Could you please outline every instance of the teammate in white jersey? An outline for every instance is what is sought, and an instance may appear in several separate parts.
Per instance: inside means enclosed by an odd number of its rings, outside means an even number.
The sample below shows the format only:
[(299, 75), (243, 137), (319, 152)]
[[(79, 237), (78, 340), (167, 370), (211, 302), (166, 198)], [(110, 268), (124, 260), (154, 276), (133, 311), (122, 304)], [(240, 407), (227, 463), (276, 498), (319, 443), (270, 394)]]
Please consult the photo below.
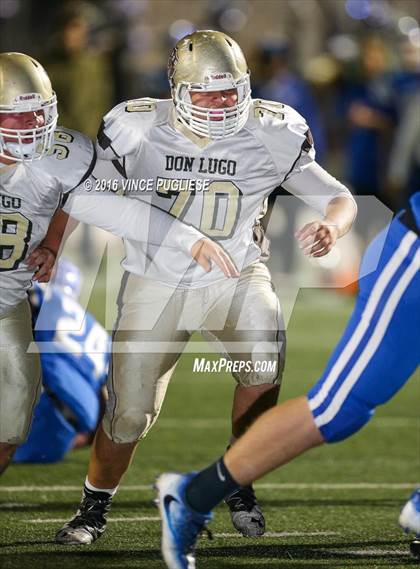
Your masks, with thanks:
[[(145, 435), (157, 419), (169, 380), (180, 356), (193, 331), (198, 330), (219, 351), (231, 358), (237, 384), (232, 411), (232, 442), (246, 430), (256, 416), (276, 403), (284, 362), (285, 337), (281, 313), (268, 270), (263, 262), (264, 248), (259, 220), (264, 215), (266, 199), (279, 184), (317, 209), (320, 218), (304, 227), (298, 236), (302, 248), (317, 258), (329, 252), (338, 238), (349, 230), (356, 214), (355, 202), (347, 189), (314, 162), (315, 152), (307, 123), (295, 110), (280, 103), (251, 99), (249, 72), (242, 51), (235, 41), (221, 32), (197, 31), (179, 41), (170, 56), (168, 69), (172, 100), (139, 99), (122, 103), (105, 116), (98, 138), (97, 151), (102, 159), (118, 160), (129, 181), (153, 180), (150, 202), (190, 224), (222, 244), (241, 272), (238, 281), (228, 281), (217, 268), (209, 275), (198, 267), (180, 268), (178, 251), (170, 251), (171, 264), (160, 262), (154, 244), (140, 244), (126, 239), (126, 257), (123, 264), (127, 271), (120, 297), (121, 302), (108, 384), (109, 400), (103, 421), (97, 432), (84, 489), (84, 496), (76, 516), (57, 533), (55, 541), (65, 544), (89, 544), (103, 533), (111, 500), (135, 450), (138, 440)], [(238, 491), (227, 500), (235, 528), (244, 535), (257, 536), (264, 532), (264, 518), (251, 486)], [(133, 202), (143, 195), (133, 183), (127, 185), (127, 195)], [(152, 266), (145, 262), (151, 258), (155, 261)]]
[(30, 286), (34, 270), (33, 263), (49, 265), (56, 253), (39, 246), (45, 235), (52, 217), (61, 206), (78, 220), (93, 224), (121, 236), (163, 245), (162, 250), (167, 250), (164, 243), (180, 248), (182, 260), (187, 267), (191, 262), (191, 254), (208, 269), (209, 260), (219, 264), (228, 276), (236, 276), (234, 266), (221, 247), (203, 236), (199, 231), (140, 201), (136, 203), (114, 195), (87, 195), (83, 190), (83, 183), (90, 175), (96, 160), (95, 148), (85, 136), (69, 129), (57, 128), (57, 101), (46, 72), (38, 62), (22, 53), (2, 53), (0, 60), (0, 291), (0, 473), (5, 469), (17, 445), (24, 441), (29, 429), (32, 412), (39, 394), (40, 374), (38, 355), (26, 352), (32, 340), (30, 312), (26, 292)]

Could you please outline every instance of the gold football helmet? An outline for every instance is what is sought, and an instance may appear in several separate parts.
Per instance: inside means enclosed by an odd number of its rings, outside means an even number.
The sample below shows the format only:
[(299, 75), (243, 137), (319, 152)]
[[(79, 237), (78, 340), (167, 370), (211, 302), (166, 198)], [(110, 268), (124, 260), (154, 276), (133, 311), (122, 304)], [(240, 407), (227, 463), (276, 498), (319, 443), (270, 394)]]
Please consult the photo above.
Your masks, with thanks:
[(18, 53), (0, 53), (0, 119), (10, 114), (33, 112), (43, 112), (44, 124), (33, 128), (10, 128), (4, 127), (0, 123), (0, 156), (22, 162), (32, 161), (42, 158), (51, 148), (58, 117), (57, 110), (57, 100), (46, 71), (36, 60), (24, 54)]
[[(195, 31), (179, 40), (170, 55), (168, 65), (168, 76), (177, 115), (180, 122), (196, 134), (214, 139), (221, 139), (236, 134), (246, 123), (251, 102), (250, 74), (245, 58), (239, 45), (232, 39), (222, 32), (209, 30)], [(231, 107), (218, 110), (218, 120), (212, 120), (211, 114), (214, 109), (207, 109), (192, 104), (190, 95), (191, 91), (223, 91), (237, 88), (238, 99), (237, 104)]]

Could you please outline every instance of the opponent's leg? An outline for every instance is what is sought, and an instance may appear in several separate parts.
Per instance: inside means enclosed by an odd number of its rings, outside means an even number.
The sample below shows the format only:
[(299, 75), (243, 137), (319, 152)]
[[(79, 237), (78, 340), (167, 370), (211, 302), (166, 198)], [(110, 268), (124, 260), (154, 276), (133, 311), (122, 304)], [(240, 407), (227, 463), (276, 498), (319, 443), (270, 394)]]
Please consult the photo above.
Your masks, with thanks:
[(38, 399), (40, 390), (41, 380), (39, 357), (37, 353), (27, 353), (27, 349), (33, 340), (30, 309), (26, 299), (10, 312), (0, 319), (0, 474), (6, 469), (18, 445), (24, 442), (29, 431), (33, 410)]
[(244, 436), (233, 445), (222, 458), (198, 474), (190, 473), (183, 475), (168, 473), (159, 476), (156, 485), (162, 522), (162, 551), (165, 559), (177, 558), (188, 559), (194, 549), (195, 543), (201, 530), (212, 518), (212, 509), (225, 497), (237, 491), (240, 486), (247, 487), (259, 476), (278, 466), (280, 460), (286, 461), (301, 452), (322, 442), (322, 438), (313, 420), (306, 398), (299, 398), (268, 411), (253, 424)]

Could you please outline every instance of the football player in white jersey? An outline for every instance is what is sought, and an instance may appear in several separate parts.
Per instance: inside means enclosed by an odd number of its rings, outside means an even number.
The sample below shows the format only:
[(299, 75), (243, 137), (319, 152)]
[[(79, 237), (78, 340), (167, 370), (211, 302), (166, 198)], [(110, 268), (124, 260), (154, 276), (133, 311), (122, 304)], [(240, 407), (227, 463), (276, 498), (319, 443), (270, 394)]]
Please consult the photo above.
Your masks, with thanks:
[[(151, 241), (164, 250), (167, 236), (170, 240), (170, 248), (178, 247), (184, 262), (188, 267), (193, 255), (207, 270), (212, 260), (225, 271), (226, 276), (236, 276), (235, 268), (228, 256), (219, 245), (206, 238), (197, 230), (184, 224), (166, 213), (140, 201), (133, 202), (115, 195), (89, 195), (84, 192), (83, 183), (90, 175), (96, 160), (95, 148), (89, 139), (75, 131), (57, 127), (57, 101), (46, 72), (36, 60), (21, 53), (1, 53), (0, 61), (0, 291), (0, 473), (5, 470), (17, 446), (25, 440), (40, 388), (40, 368), (37, 354), (26, 352), (32, 340), (30, 312), (26, 294), (34, 274), (34, 263), (49, 266), (56, 253), (48, 250), (42, 242), (52, 217), (61, 206), (76, 219), (93, 224), (121, 236), (136, 240)], [(55, 223), (62, 229), (66, 213), (56, 215)], [(36, 275), (41, 278), (45, 272), (43, 267)]]
[[(123, 265), (127, 271), (120, 297), (121, 301), (108, 383), (109, 399), (102, 424), (97, 431), (81, 502), (76, 516), (57, 532), (56, 541), (63, 544), (89, 544), (105, 531), (107, 513), (122, 476), (128, 467), (139, 439), (144, 437), (157, 419), (168, 383), (179, 358), (193, 331), (198, 330), (215, 348), (231, 360), (233, 375), (237, 383), (232, 410), (232, 444), (258, 415), (276, 402), (284, 364), (285, 337), (280, 308), (267, 267), (262, 261), (264, 253), (259, 220), (264, 215), (266, 198), (280, 184), (316, 209), (319, 217), (301, 230), (297, 237), (304, 251), (319, 258), (329, 252), (338, 238), (350, 229), (356, 213), (356, 205), (349, 191), (314, 162), (314, 149), (307, 123), (297, 112), (281, 103), (251, 99), (249, 71), (243, 53), (235, 41), (221, 32), (197, 31), (179, 41), (170, 55), (168, 69), (172, 100), (139, 99), (121, 103), (106, 115), (98, 135), (97, 154), (105, 160), (118, 160), (128, 180), (153, 179), (152, 203), (220, 242), (233, 259), (240, 273), (239, 280), (227, 280), (217, 268), (210, 274), (192, 265), (187, 271), (179, 270), (178, 251), (171, 251), (172, 262), (164, 264), (156, 258), (152, 267), (144, 262), (153, 255), (156, 247), (126, 240), (126, 256)], [(264, 532), (265, 522), (251, 485), (238, 491), (227, 500), (235, 528), (244, 535), (257, 536)], [(129, 198), (135, 201), (139, 194), (130, 190)]]

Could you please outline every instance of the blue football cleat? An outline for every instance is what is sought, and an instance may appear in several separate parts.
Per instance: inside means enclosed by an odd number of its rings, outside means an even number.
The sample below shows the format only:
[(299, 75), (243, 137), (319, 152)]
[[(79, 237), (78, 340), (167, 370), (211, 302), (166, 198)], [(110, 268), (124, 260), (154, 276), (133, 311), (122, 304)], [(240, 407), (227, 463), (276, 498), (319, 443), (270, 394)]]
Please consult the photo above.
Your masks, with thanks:
[(400, 525), (406, 533), (413, 532), (417, 535), (416, 536), (410, 545), (410, 551), (414, 558), (420, 559), (420, 489), (415, 490), (410, 498), (403, 508), (400, 515), (399, 520)]
[(212, 518), (213, 514), (201, 514), (191, 510), (185, 501), (185, 488), (196, 473), (189, 473), (184, 475), (175, 473), (165, 473), (158, 477), (155, 486), (157, 493), (157, 501), (162, 521), (162, 529), (161, 550), (168, 569), (195, 569), (195, 547), (198, 536)]
[(408, 501), (403, 508), (399, 517), (399, 524), (405, 532), (413, 532), (420, 535), (420, 489), (416, 489), (413, 493)]

